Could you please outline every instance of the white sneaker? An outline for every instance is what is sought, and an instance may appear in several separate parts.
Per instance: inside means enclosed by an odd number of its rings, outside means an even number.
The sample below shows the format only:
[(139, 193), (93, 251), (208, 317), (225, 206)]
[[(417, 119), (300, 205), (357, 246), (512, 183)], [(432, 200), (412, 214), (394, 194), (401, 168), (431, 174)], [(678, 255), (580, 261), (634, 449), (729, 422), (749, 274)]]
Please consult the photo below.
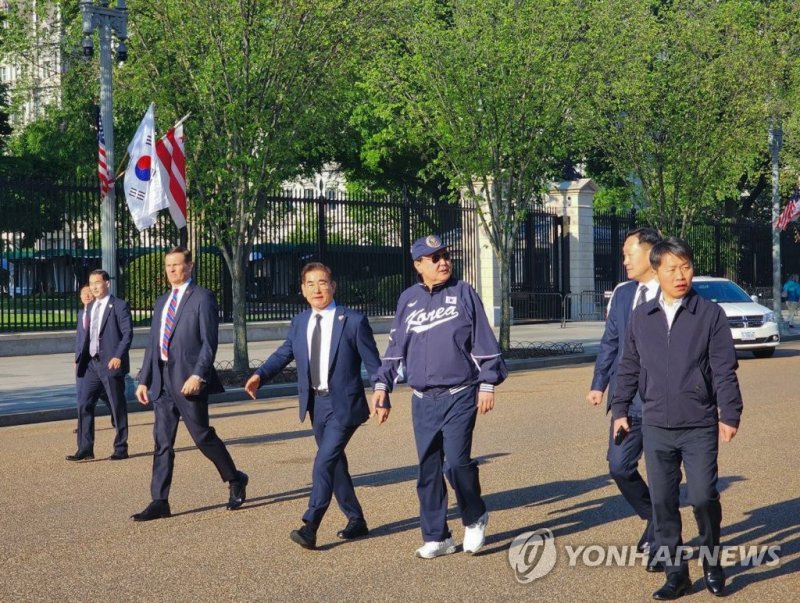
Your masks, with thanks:
[(485, 531), (489, 516), (487, 511), (475, 522), (465, 528), (463, 547), (464, 552), (471, 554), (478, 552), (483, 546), (485, 542)]
[(456, 546), (451, 536), (443, 541), (429, 541), (424, 543), (423, 546), (416, 550), (416, 556), (420, 558), (429, 559), (454, 553), (456, 552)]

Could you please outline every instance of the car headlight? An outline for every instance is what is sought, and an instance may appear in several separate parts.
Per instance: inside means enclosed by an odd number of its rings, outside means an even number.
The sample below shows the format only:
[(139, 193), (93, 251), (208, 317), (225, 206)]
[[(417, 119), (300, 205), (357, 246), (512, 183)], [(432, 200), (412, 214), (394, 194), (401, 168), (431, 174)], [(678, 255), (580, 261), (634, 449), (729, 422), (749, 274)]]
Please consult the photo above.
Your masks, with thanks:
[(772, 312), (768, 312), (763, 315), (763, 322), (766, 323), (770, 322), (774, 322), (774, 313)]

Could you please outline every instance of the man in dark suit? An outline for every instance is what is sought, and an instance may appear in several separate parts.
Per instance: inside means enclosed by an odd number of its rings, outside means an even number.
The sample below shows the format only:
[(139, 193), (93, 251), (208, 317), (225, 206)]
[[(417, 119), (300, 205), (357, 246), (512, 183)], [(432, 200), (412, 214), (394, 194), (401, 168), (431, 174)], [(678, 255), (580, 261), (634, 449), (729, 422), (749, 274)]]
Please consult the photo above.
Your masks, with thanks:
[[(88, 306), (94, 299), (91, 289), (88, 283), (81, 287), (79, 294), (80, 301), (83, 305), (83, 309), (79, 310), (76, 329), (75, 350), (76, 390), (76, 397), (79, 393), (83, 377), (77, 376), (78, 362), (83, 351), (84, 339), (88, 333), (88, 318), (89, 320)], [(109, 413), (111, 409), (104, 389), (100, 394), (100, 398), (109, 408)], [(111, 414), (111, 420), (112, 428), (115, 428), (113, 414)], [(78, 429), (74, 428), (73, 433), (78, 433)], [(76, 404), (78, 403), (76, 398)]]
[[(337, 534), (341, 539), (354, 539), (368, 534), (368, 528), (349, 473), (345, 447), (359, 426), (367, 420), (370, 414), (361, 375), (362, 361), (371, 376), (380, 368), (380, 359), (369, 322), (365, 316), (353, 310), (336, 305), (333, 299), (336, 285), (327, 266), (319, 263), (310, 263), (303, 268), (301, 275), (301, 291), (311, 307), (292, 320), (287, 339), (257, 370), (246, 383), (245, 389), (254, 400), (261, 383), (273, 377), (294, 359), (297, 365), (300, 421), (304, 421), (306, 413), (310, 414), (318, 451), (313, 465), (311, 493), (308, 508), (303, 517), (304, 526), (290, 533), (290, 538), (304, 548), (315, 549), (318, 527), (334, 495), (349, 524)], [(380, 423), (388, 417), (389, 405), (387, 400), (379, 417)]]
[(720, 555), (721, 504), (718, 488), (718, 440), (729, 442), (738, 432), (743, 405), (736, 372), (738, 365), (730, 327), (724, 311), (719, 305), (700, 296), (692, 290), (693, 256), (691, 249), (684, 241), (671, 237), (655, 244), (649, 256), (660, 286), (660, 295), (633, 311), (627, 331), (624, 355), (618, 365), (617, 385), (611, 403), (614, 430), (630, 428), (630, 406), (637, 390), (643, 398), (642, 430), (645, 456), (653, 504), (657, 553), (656, 558), (664, 562), (667, 581), (652, 597), (658, 600), (673, 600), (693, 591), (685, 552), (683, 545), (679, 493), (682, 464), (685, 471), (688, 497), (699, 529), (699, 552), (706, 587), (715, 597), (724, 595), (726, 579)]
[(102, 393), (106, 394), (116, 432), (113, 452), (109, 459), (120, 460), (128, 458), (127, 440), (128, 436), (127, 405), (125, 397), (125, 377), (129, 370), (129, 351), (133, 335), (133, 325), (128, 302), (109, 294), (109, 276), (106, 271), (98, 269), (90, 273), (89, 284), (94, 299), (81, 317), (81, 329), (84, 317), (88, 315), (84, 335), (78, 338), (82, 347), (76, 358), (76, 373), (78, 381), (78, 410), (79, 420), (76, 453), (65, 458), (70, 461), (80, 461), (94, 458), (94, 428), (96, 404)]
[(169, 517), (171, 513), (168, 500), (174, 464), (174, 445), (179, 419), (183, 418), (184, 423), (199, 450), (213, 462), (223, 481), (228, 482), (230, 494), (227, 506), (229, 510), (239, 508), (246, 499), (247, 475), (237, 469), (226, 447), (209, 423), (208, 395), (224, 391), (214, 367), (218, 341), (218, 308), (212, 292), (191, 281), (193, 265), (191, 252), (183, 247), (175, 247), (165, 256), (165, 271), (172, 290), (156, 299), (148, 342), (136, 392), (137, 399), (143, 406), (153, 400), (155, 445), (151, 486), (152, 501), (145, 510), (132, 516), (134, 521), (146, 521)]
[[(649, 255), (652, 247), (662, 239), (654, 229), (640, 228), (627, 233), (623, 246), (623, 261), (629, 280), (616, 288), (610, 301), (605, 328), (596, 362), (591, 388), (586, 400), (594, 406), (602, 403), (603, 391), (608, 388), (606, 412), (610, 411), (610, 404), (615, 390), (617, 366), (623, 354), (626, 329), (634, 307), (655, 298), (658, 288), (655, 272), (651, 267)], [(642, 418), (642, 401), (637, 393), (629, 409), (629, 432), (619, 444), (615, 444), (615, 433), (610, 427), (607, 457), (610, 473), (623, 496), (640, 518), (647, 522), (638, 544), (639, 550), (655, 553), (653, 516), (651, 499), (648, 487), (638, 470), (638, 463), (643, 453), (641, 422)], [(647, 571), (662, 571), (660, 565), (651, 561), (646, 564)]]

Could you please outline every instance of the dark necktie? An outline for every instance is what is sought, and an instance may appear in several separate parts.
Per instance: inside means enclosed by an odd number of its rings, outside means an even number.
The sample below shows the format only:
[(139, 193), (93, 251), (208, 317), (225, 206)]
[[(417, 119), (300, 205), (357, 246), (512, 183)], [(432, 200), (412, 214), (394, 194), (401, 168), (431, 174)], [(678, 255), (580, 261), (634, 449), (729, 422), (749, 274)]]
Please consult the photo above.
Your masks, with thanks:
[(321, 322), (322, 316), (319, 314), (315, 314), (316, 323), (312, 331), (310, 355), (310, 362), (311, 384), (314, 389), (319, 387), (321, 380)]
[(635, 307), (637, 307), (641, 305), (647, 301), (646, 295), (648, 287), (645, 285), (641, 285), (639, 288), (639, 295), (636, 302)]

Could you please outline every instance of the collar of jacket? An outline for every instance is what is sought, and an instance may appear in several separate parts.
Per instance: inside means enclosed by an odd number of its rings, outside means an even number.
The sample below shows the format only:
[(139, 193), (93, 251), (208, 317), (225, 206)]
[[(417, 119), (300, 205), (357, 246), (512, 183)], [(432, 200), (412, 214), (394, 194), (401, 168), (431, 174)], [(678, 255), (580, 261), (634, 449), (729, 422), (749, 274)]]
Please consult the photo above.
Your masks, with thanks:
[[(691, 287), (683, 299), (682, 305), (685, 309), (693, 314), (697, 313), (696, 312), (698, 301), (698, 295)], [(656, 311), (661, 311), (661, 309), (659, 301), (661, 296), (661, 288), (659, 287), (655, 297), (646, 303), (648, 306), (647, 310), (649, 315), (650, 314)]]
[(457, 283), (457, 279), (451, 274), (451, 277), (446, 281), (442, 283), (435, 285), (431, 288), (428, 288), (426, 284), (420, 280), (419, 285), (427, 292), (432, 294), (439, 291), (449, 286), (453, 286)]

